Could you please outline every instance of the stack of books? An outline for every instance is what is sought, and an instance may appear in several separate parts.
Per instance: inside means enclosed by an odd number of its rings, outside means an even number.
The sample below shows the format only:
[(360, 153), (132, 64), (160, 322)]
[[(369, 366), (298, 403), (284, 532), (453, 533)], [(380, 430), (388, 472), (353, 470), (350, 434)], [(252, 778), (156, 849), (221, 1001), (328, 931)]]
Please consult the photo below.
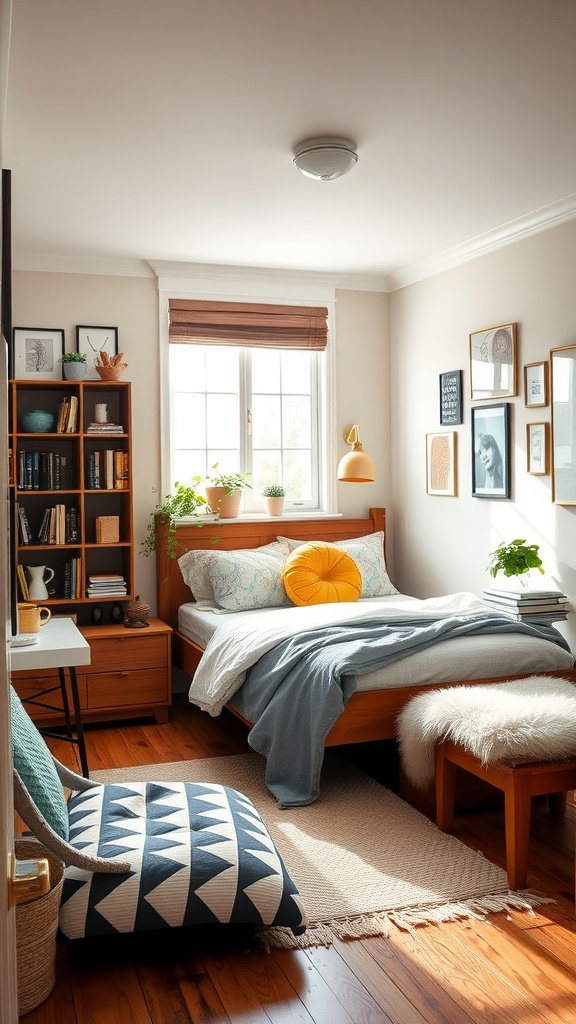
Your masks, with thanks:
[(100, 598), (119, 597), (126, 596), (127, 592), (127, 586), (124, 576), (117, 574), (98, 574), (88, 576), (87, 597), (92, 598)]
[(90, 422), (85, 433), (114, 434), (124, 434), (124, 429), (122, 425), (116, 424), (108, 421), (106, 422)]
[(518, 621), (539, 622), (549, 623), (567, 618), (568, 608), (568, 597), (558, 590), (540, 590), (524, 588), (513, 589), (500, 589), (494, 588), (483, 591), (483, 600), (490, 607), (501, 612)]

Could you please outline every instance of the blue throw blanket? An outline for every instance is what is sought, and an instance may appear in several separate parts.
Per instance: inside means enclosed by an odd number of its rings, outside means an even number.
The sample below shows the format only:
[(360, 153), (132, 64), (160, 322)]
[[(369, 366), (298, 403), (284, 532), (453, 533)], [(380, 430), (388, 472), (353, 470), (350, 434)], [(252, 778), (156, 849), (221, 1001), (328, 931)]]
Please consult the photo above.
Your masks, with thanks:
[(523, 633), (553, 642), (569, 651), (569, 644), (553, 626), (513, 621), (509, 617), (492, 615), (484, 618), (466, 616), (388, 624), (373, 622), (325, 627), (295, 636), (279, 644), (260, 658), (247, 673), (244, 683), (228, 702), (254, 725), (248, 736), (249, 744), (267, 758), (266, 783), (281, 807), (309, 804), (318, 798), (325, 739), (356, 687), (356, 677), (393, 663), (442, 640), (464, 635)]

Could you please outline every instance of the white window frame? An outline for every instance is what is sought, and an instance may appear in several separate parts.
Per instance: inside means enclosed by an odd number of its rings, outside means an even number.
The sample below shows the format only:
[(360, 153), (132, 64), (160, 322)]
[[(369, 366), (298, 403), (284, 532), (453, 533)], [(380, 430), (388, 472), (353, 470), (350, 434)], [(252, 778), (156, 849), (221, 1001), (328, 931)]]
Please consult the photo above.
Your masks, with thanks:
[[(336, 433), (335, 384), (336, 378), (335, 285), (323, 275), (224, 267), (155, 263), (151, 265), (158, 277), (159, 305), (161, 442), (161, 494), (169, 493), (172, 479), (171, 454), (171, 427), (168, 361), (169, 357), (168, 325), (169, 321), (169, 300), (176, 298), (225, 301), (324, 306), (328, 309), (328, 341), (319, 382), (318, 396), (320, 411), (318, 419), (318, 436), (319, 503), (317, 509), (290, 510), (290, 514), (305, 516), (337, 514), (336, 471)], [(245, 514), (245, 518), (264, 518), (258, 511)]]

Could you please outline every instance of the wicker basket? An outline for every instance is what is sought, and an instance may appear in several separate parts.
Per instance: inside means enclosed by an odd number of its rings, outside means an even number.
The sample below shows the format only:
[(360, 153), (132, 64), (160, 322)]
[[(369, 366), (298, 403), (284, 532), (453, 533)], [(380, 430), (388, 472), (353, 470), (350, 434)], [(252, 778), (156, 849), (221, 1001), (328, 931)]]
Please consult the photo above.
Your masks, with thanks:
[(95, 520), (96, 536), (96, 542), (99, 544), (113, 544), (119, 542), (119, 516), (97, 516)]
[(126, 364), (116, 366), (108, 365), (104, 366), (96, 365), (95, 368), (101, 379), (107, 381), (114, 381), (120, 379), (126, 367)]
[(56, 940), (58, 924), (58, 918), (64, 875), (62, 861), (34, 839), (19, 838), (14, 842), (17, 860), (44, 858), (49, 860), (51, 887), (47, 894), (16, 907), (17, 977), (18, 1003), (20, 1016), (32, 1010), (47, 998), (53, 989), (55, 981)]

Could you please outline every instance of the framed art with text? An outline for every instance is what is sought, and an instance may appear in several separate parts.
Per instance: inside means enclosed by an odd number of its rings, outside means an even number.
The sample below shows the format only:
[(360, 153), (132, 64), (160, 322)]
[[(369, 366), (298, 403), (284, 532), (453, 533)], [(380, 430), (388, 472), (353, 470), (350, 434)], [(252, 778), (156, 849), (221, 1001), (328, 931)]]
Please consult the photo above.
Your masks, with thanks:
[(511, 485), (510, 444), (510, 402), (471, 408), (472, 460), (472, 496), (487, 498), (510, 498)]
[(439, 376), (440, 402), (440, 423), (443, 425), (455, 425), (463, 423), (462, 414), (462, 370), (455, 370), (442, 373)]
[(547, 360), (524, 365), (524, 385), (525, 407), (542, 407), (547, 406), (549, 401), (548, 394), (548, 371), (549, 369)]
[(62, 364), (58, 361), (64, 353), (65, 337), (64, 329), (50, 329), (14, 327), (13, 332), (13, 377), (17, 380), (62, 380)]
[(439, 432), (426, 434), (426, 452), (427, 494), (441, 496), (456, 496), (457, 492), (456, 463), (456, 432)]
[(549, 425), (546, 421), (539, 423), (529, 423), (526, 428), (527, 432), (527, 472), (533, 475), (545, 475), (549, 472), (548, 465), (549, 439)]
[(511, 323), (476, 332), (470, 334), (470, 383), (472, 400), (482, 400), (515, 396), (517, 392), (516, 365), (516, 323)]

